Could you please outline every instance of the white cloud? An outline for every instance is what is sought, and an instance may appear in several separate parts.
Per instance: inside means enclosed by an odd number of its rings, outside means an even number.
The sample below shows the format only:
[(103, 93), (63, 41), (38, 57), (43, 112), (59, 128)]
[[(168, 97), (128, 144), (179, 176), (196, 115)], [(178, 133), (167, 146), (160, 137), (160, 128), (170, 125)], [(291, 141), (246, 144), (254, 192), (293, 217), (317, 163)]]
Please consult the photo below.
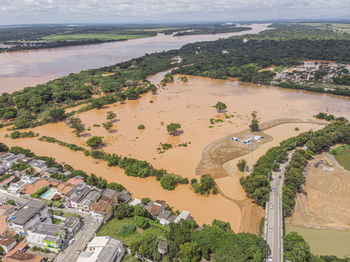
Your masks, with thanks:
[(350, 12), (350, 0), (235, 0), (0, 0), (0, 23), (5, 24), (17, 23), (60, 22), (142, 22), (146, 21), (161, 22), (167, 21), (172, 22), (203, 21), (238, 20), (256, 20), (286, 18), (307, 18), (334, 17), (348, 15)]

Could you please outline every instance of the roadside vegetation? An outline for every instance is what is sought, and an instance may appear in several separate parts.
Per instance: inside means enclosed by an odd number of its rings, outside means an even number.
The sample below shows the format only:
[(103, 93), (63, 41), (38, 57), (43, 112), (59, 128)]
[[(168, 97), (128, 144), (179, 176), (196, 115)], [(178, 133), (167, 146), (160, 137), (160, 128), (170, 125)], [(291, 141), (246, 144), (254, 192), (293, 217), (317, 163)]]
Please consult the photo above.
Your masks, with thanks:
[[(331, 146), (338, 144), (346, 144), (350, 145), (350, 127), (347, 121), (335, 121), (320, 130), (316, 131), (311, 130), (298, 135), (298, 136), (290, 138), (281, 142), (280, 145), (269, 149), (262, 157), (260, 157), (254, 166), (253, 172), (249, 176), (240, 178), (241, 184), (249, 197), (253, 199), (258, 204), (264, 207), (269, 197), (270, 187), (270, 182), (268, 178), (273, 171), (279, 170), (280, 164), (284, 162), (289, 152), (297, 147), (301, 147), (306, 146), (308, 151), (304, 156), (297, 160), (296, 165), (299, 168), (303, 167), (304, 157), (309, 158), (310, 152), (318, 154), (329, 150)], [(298, 191), (300, 181), (293, 181), (294, 171), (295, 171), (299, 178), (300, 175), (298, 170), (291, 170), (291, 180), (289, 186), (292, 192), (288, 191), (283, 195), (286, 199), (288, 198), (290, 203), (286, 204), (290, 207), (295, 205), (293, 203), (295, 195), (295, 191)], [(287, 193), (289, 194), (287, 198)]]

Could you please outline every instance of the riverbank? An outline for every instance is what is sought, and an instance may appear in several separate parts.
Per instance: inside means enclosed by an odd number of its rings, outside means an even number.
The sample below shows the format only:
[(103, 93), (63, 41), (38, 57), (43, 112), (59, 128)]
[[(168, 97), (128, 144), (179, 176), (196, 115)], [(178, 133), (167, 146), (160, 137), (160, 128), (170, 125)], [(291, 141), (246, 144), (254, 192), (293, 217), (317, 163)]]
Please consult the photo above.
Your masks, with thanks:
[(232, 36), (248, 34), (255, 34), (267, 29), (268, 24), (252, 24), (252, 30), (233, 33), (217, 34), (211, 35), (195, 35), (174, 37), (170, 35), (159, 34), (153, 37), (125, 41), (91, 45), (85, 46), (78, 46), (49, 49), (43, 49), (28, 51), (19, 51), (0, 54), (0, 81), (2, 84), (0, 88), (1, 93), (6, 92), (10, 93), (22, 89), (27, 86), (33, 86), (39, 84), (73, 73), (77, 73), (83, 70), (111, 65), (155, 52), (159, 52), (177, 49), (186, 44), (203, 41), (213, 41), (222, 38), (227, 38)]

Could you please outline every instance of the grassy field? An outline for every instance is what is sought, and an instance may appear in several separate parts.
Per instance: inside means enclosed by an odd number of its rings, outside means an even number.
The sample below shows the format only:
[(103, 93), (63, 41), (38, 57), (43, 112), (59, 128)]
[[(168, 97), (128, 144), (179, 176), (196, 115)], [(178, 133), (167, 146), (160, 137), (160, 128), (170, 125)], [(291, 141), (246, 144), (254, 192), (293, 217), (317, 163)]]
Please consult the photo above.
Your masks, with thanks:
[(335, 158), (339, 163), (341, 165), (346, 169), (350, 171), (350, 145), (343, 145), (331, 151)]
[(67, 35), (63, 34), (47, 36), (48, 37), (43, 38), (44, 40), (55, 41), (61, 41), (68, 40), (66, 41), (73, 40), (95, 40), (95, 39), (104, 41), (113, 40), (117, 40), (126, 39), (128, 40), (141, 38), (148, 37), (147, 35), (128, 35), (108, 34), (103, 33), (99, 34), (98, 33), (96, 34), (69, 34)]
[(135, 221), (134, 223), (134, 218), (125, 218), (121, 220), (116, 219), (118, 218), (114, 218), (105, 224), (104, 224), (100, 230), (97, 234), (99, 236), (112, 236), (110, 237), (116, 238), (122, 241), (125, 245), (129, 246), (132, 242), (139, 239), (143, 234), (148, 233), (156, 235), (157, 237), (164, 238), (164, 232), (165, 228), (157, 222), (152, 221), (148, 221), (150, 222), (150, 227), (144, 230), (140, 228), (137, 227), (137, 228), (136, 232), (126, 236), (122, 236), (120, 233), (120, 229), (122, 225), (127, 224), (132, 224), (136, 226)]

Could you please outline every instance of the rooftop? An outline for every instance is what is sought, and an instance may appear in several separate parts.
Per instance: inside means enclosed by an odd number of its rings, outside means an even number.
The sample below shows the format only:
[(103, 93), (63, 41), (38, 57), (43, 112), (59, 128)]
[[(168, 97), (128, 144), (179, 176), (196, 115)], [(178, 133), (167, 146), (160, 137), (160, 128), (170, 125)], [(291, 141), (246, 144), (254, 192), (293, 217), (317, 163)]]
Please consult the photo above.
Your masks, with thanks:
[(22, 190), (21, 189), (21, 193), (30, 195), (35, 193), (40, 189), (44, 187), (46, 187), (50, 185), (50, 184), (47, 180), (43, 179), (40, 179), (31, 184), (26, 184)]
[(80, 254), (77, 261), (80, 262), (112, 262), (112, 259), (115, 253), (119, 251), (123, 246), (122, 242), (116, 239), (112, 238), (108, 236), (101, 236), (93, 238), (89, 243), (88, 243), (86, 251), (80, 253)]
[(9, 218), (16, 224), (20, 225), (24, 225), (41, 210), (46, 207), (46, 204), (43, 202), (36, 200), (30, 200), (21, 208), (17, 211), (15, 213), (12, 218)]
[(58, 234), (65, 235), (65, 231), (58, 225), (48, 223), (44, 223), (40, 222), (36, 224), (28, 230), (34, 233), (41, 234), (45, 235), (50, 236), (56, 237)]
[(71, 229), (75, 227), (76, 225), (80, 223), (80, 218), (78, 217), (73, 216), (69, 216), (65, 221), (65, 228), (69, 228)]
[(4, 262), (17, 262), (21, 261), (26, 262), (39, 262), (43, 261), (43, 257), (37, 255), (21, 252), (19, 250), (8, 256), (6, 256), (1, 260)]
[(109, 198), (107, 199), (112, 199), (119, 194), (118, 193), (118, 192), (112, 189), (108, 189), (108, 188), (104, 190), (102, 194), (102, 197)]
[(83, 179), (74, 177), (74, 178), (69, 179), (67, 182), (68, 183), (73, 185), (77, 185), (82, 182), (84, 182), (84, 180)]

